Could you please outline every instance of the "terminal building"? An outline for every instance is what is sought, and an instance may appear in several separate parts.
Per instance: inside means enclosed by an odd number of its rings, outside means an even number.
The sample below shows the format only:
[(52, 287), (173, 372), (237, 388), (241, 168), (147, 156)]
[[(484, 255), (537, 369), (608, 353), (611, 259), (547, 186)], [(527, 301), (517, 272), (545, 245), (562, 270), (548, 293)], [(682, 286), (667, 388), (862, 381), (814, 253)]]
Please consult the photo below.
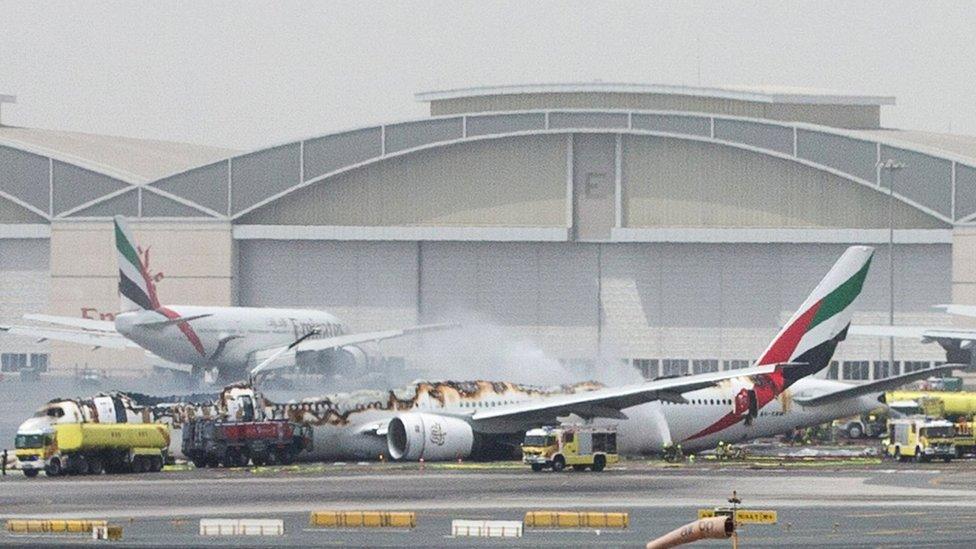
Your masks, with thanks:
[[(148, 255), (163, 303), (324, 308), (333, 311), (359, 331), (445, 321), (483, 322), (580, 371), (600, 367), (598, 357), (627, 361), (648, 377), (742, 367), (753, 360), (848, 244), (872, 244), (878, 249), (855, 319), (862, 323), (887, 323), (889, 307), (889, 226), (894, 230), (895, 324), (951, 324), (932, 304), (976, 302), (976, 137), (886, 129), (881, 117), (894, 98), (782, 88), (725, 88), (594, 83), (488, 87), (419, 93), (416, 100), (430, 104), (430, 116), (331, 133), (243, 152), (187, 144), (0, 126), (0, 323), (23, 323), (22, 314), (36, 312), (110, 320), (119, 306), (110, 216), (127, 215)], [(126, 375), (143, 375), (148, 367), (143, 354), (2, 336), (0, 344), (5, 372), (28, 366), (67, 372), (86, 365)], [(838, 351), (831, 375), (853, 380), (880, 378), (945, 360), (939, 346), (899, 341), (894, 368), (889, 365), (887, 342), (852, 336)], [(423, 338), (384, 344), (383, 352), (412, 361)], [(904, 165), (900, 170), (880, 167), (888, 159)]]

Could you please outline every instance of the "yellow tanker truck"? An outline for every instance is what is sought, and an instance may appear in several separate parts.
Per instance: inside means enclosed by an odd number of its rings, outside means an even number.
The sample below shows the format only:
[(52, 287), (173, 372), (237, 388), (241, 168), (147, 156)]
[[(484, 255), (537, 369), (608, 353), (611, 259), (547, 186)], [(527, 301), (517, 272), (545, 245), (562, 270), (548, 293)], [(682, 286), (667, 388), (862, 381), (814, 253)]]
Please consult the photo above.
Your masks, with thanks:
[(884, 398), (885, 403), (891, 403), (913, 401), (919, 404), (922, 413), (930, 416), (952, 418), (950, 419), (970, 418), (976, 415), (976, 392), (956, 391), (893, 391), (885, 393)]
[(159, 472), (163, 466), (170, 440), (170, 431), (167, 425), (154, 423), (148, 424), (55, 423), (51, 424), (39, 424), (32, 428), (26, 424), (17, 431), (15, 442), (15, 452), (22, 470), (27, 477), (35, 477), (43, 469), (47, 476), (132, 472)]

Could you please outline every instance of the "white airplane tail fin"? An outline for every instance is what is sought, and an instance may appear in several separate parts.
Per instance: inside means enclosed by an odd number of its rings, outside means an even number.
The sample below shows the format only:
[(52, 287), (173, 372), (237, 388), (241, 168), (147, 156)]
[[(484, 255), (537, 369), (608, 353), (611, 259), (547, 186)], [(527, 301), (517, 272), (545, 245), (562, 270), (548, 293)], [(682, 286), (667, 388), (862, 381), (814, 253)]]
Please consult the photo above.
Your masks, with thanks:
[(119, 271), (119, 290), (122, 312), (137, 310), (154, 310), (160, 307), (156, 292), (155, 284), (149, 274), (147, 266), (140, 258), (136, 244), (128, 225), (122, 216), (115, 216), (114, 221), (114, 231)]

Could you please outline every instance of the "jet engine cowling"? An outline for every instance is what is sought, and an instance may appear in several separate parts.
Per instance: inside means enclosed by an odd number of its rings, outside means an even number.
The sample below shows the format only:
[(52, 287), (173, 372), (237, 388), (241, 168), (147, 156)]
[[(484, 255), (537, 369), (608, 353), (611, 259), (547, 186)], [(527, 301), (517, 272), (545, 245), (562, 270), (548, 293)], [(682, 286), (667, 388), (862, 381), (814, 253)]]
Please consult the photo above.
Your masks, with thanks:
[(314, 373), (321, 373), (333, 375), (342, 374), (351, 374), (364, 371), (368, 368), (369, 359), (365, 352), (360, 347), (353, 345), (347, 345), (339, 348), (314, 351), (300, 351), (296, 353), (295, 364), (299, 371)]
[(389, 423), (387, 430), (388, 453), (394, 460), (415, 461), (422, 459), (426, 461), (451, 460), (470, 456), (474, 442), (474, 434), (470, 425), (462, 419), (423, 413), (408, 413), (395, 416)]

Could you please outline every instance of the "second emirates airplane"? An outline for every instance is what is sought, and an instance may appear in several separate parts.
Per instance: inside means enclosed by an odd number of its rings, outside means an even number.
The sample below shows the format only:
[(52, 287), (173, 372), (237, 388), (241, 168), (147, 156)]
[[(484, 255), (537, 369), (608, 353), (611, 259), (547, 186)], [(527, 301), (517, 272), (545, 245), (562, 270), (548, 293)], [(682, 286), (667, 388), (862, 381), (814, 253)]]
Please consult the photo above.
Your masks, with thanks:
[(357, 345), (424, 332), (452, 328), (450, 324), (419, 325), (402, 329), (354, 333), (338, 318), (329, 312), (303, 309), (163, 305), (158, 298), (154, 282), (139, 255), (132, 234), (123, 218), (117, 215), (114, 219), (114, 234), (118, 261), (121, 310), (113, 322), (35, 314), (24, 318), (63, 326), (59, 328), (28, 326), (0, 326), (0, 330), (13, 334), (111, 348), (141, 348), (169, 362), (191, 366), (196, 378), (208, 372), (221, 381), (239, 380), (290, 364), (289, 359), (297, 352), (330, 350), (351, 355), (358, 362), (364, 355)]

